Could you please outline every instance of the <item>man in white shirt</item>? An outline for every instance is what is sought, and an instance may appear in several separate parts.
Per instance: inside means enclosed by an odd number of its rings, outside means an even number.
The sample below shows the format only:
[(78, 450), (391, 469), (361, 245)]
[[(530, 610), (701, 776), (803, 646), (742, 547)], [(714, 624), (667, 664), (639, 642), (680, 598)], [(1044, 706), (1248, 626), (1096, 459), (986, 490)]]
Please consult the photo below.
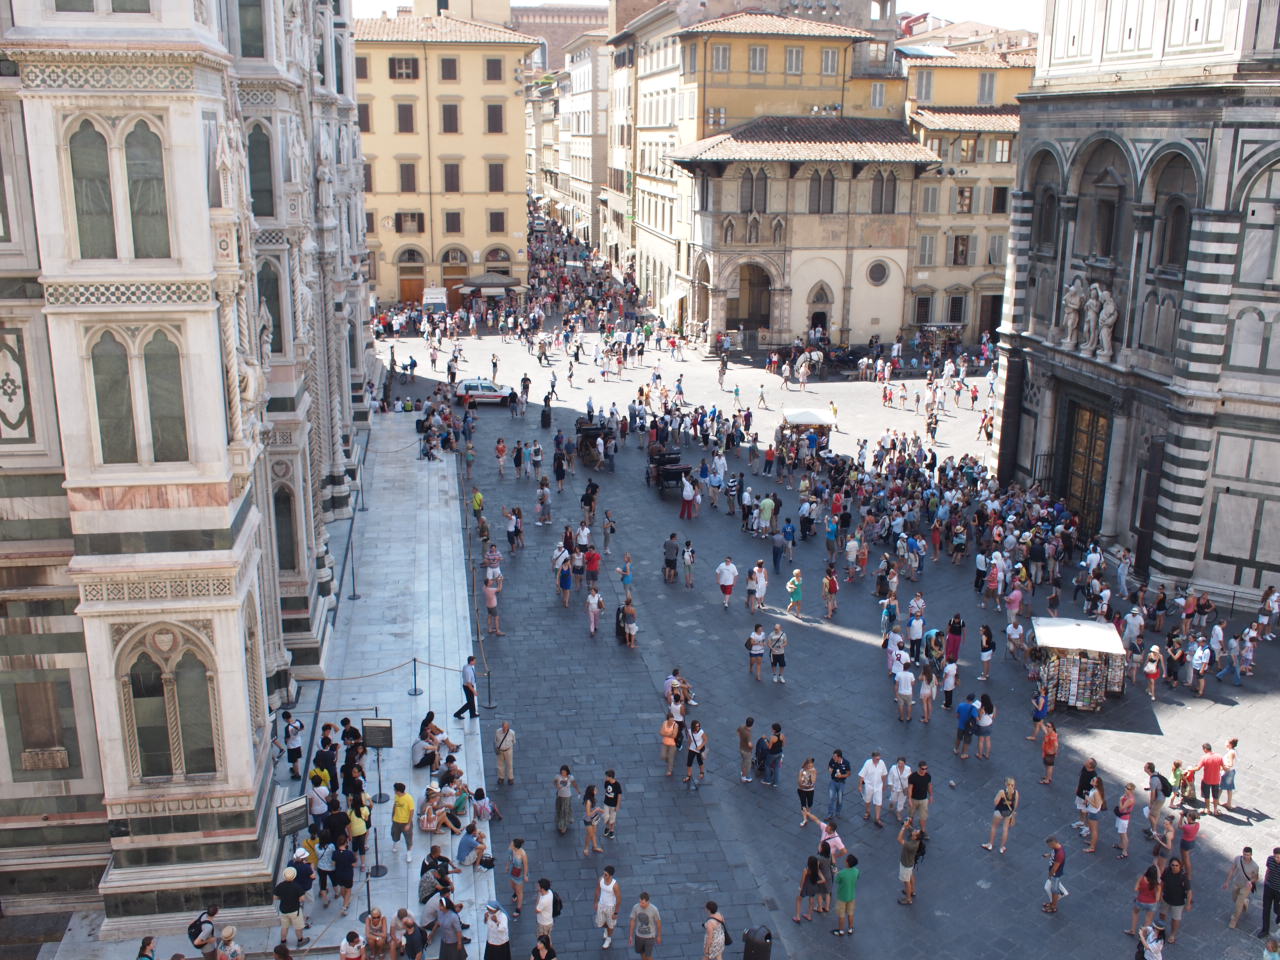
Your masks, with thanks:
[(739, 573), (730, 556), (726, 556), (725, 560), (715, 568), (716, 579), (722, 594), (724, 609), (728, 610), (730, 598)]
[(912, 697), (915, 677), (912, 671), (907, 668), (911, 660), (905, 660), (895, 676), (895, 694), (900, 722), (911, 722), (913, 702)]
[(538, 891), (535, 908), (536, 936), (544, 935), (551, 936), (554, 918), (553, 913), (554, 897), (549, 879), (543, 878), (538, 881)]
[(1023, 649), (1024, 629), (1021, 623), (1009, 623), (1005, 630), (1010, 651), (1017, 657), (1021, 659)]
[(873, 751), (870, 758), (865, 761), (858, 774), (860, 790), (865, 804), (864, 820), (870, 820), (872, 806), (875, 806), (875, 826), (883, 827), (881, 816), (884, 786), (888, 775), (888, 770), (878, 751)]
[(907, 800), (908, 779), (912, 771), (906, 761), (905, 757), (899, 757), (894, 765), (889, 768), (887, 780), (890, 791), (890, 804), (898, 822), (902, 822)]

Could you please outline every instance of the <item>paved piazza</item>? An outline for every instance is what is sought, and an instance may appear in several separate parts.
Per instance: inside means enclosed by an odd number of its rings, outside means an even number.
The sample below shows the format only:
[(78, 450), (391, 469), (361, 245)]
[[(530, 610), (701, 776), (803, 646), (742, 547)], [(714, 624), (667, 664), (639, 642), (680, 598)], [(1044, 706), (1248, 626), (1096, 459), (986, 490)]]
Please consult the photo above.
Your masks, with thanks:
[[(933, 725), (897, 723), (878, 638), (878, 609), (865, 584), (845, 584), (834, 622), (819, 620), (822, 544), (800, 543), (795, 561), (808, 580), (804, 623), (783, 620), (790, 639), (786, 685), (753, 680), (742, 643), (751, 626), (740, 588), (728, 613), (721, 608), (711, 569), (728, 553), (742, 570), (770, 550), (706, 504), (697, 520), (678, 522), (678, 498), (645, 488), (642, 455), (634, 442), (618, 457), (616, 474), (595, 473), (619, 527), (601, 577), (608, 629), (589, 639), (580, 590), (564, 610), (554, 589), (548, 559), (565, 523), (577, 523), (584, 470), (569, 478), (550, 527), (535, 527), (532, 481), (498, 480), (492, 452), (496, 438), (552, 441), (532, 405), (527, 419), (513, 419), (505, 408), (480, 408), (476, 476), (496, 538), (503, 547), (501, 506), (522, 506), (528, 546), (504, 562), (503, 636), (486, 640), (494, 704), (466, 734), (468, 781), (479, 764), (505, 819), (489, 824), (499, 868), (473, 891), (507, 900), (505, 851), (512, 836), (525, 837), (533, 878), (550, 877), (567, 904), (553, 935), (561, 958), (602, 955), (590, 908), (595, 880), (604, 864), (615, 865), (623, 896), (622, 922), (642, 888), (649, 891), (665, 922), (659, 958), (698, 958), (703, 901), (717, 899), (737, 942), (726, 955), (741, 956), (741, 930), (763, 924), (773, 932), (773, 957), (890, 956), (1011, 958), (1132, 956), (1127, 929), (1133, 884), (1149, 862), (1149, 844), (1135, 834), (1131, 859), (1114, 859), (1112, 817), (1105, 814), (1099, 852), (1088, 856), (1073, 830), (1072, 790), (1084, 758), (1097, 757), (1112, 804), (1125, 780), (1140, 781), (1148, 758), (1166, 772), (1175, 757), (1195, 762), (1201, 742), (1241, 738), (1237, 811), (1205, 823), (1192, 867), (1196, 899), (1170, 956), (1258, 957), (1259, 894), (1239, 930), (1228, 929), (1229, 901), (1221, 887), (1228, 858), (1250, 843), (1261, 861), (1279, 840), (1265, 799), (1275, 785), (1274, 702), (1260, 696), (1274, 677), (1271, 648), (1262, 647), (1258, 674), (1239, 689), (1212, 682), (1203, 701), (1176, 692), (1151, 703), (1139, 690), (1109, 702), (1100, 714), (1057, 713), (1062, 740), (1056, 784), (1040, 786), (1039, 746), (1026, 742), (1032, 688), (1015, 662), (997, 659), (988, 684), (977, 681), (976, 627), (1003, 628), (1004, 616), (977, 609), (970, 566), (926, 563), (922, 582), (931, 626), (959, 611), (969, 623), (958, 693), (988, 691), (999, 709), (990, 761), (953, 756), (954, 716), (938, 707)], [(455, 631), (456, 598), (439, 594), (462, 578), (432, 568), (458, 561), (451, 468), (418, 461), (410, 414), (376, 416), (366, 475), (369, 510), (355, 526), (362, 601), (343, 600), (337, 623), (345, 652), (330, 672), (352, 676), (401, 659), (462, 656), (463, 645), (438, 639)], [(937, 793), (914, 906), (898, 905), (896, 829), (864, 823), (854, 789), (847, 797), (839, 831), (861, 866), (855, 937), (833, 938), (834, 913), (797, 926), (791, 919), (802, 868), (819, 841), (815, 825), (801, 828), (794, 778), (805, 756), (818, 760), (817, 811), (826, 811), (826, 761), (839, 746), (857, 770), (872, 750), (929, 761)], [(762, 381), (770, 385), (758, 432), (767, 439), (780, 408), (839, 406), (839, 450), (885, 429), (922, 430), (922, 417), (882, 408), (875, 384), (812, 384), (808, 395), (785, 391), (757, 369), (734, 364), (725, 381), (753, 402)], [(385, 784), (406, 772), (412, 718), (432, 708), (445, 717), (460, 705), (456, 674), (435, 667), (419, 675), (427, 695), (409, 701), (404, 669), (354, 686), (327, 683), (320, 720), (375, 701), (404, 722), (384, 769)], [(710, 744), (707, 781), (696, 793), (664, 775), (658, 758), (663, 680), (676, 664), (693, 683)], [(600, 839), (606, 853), (583, 857), (581, 817), (564, 838), (555, 832), (553, 775), (568, 763), (580, 785), (600, 784), (611, 767), (625, 786), (616, 839)], [(739, 782), (735, 729), (749, 713), (759, 732), (780, 721), (789, 738), (778, 789)], [(540, 398), (550, 377), (522, 347), (493, 335), (467, 340), (461, 375), (487, 375), (496, 352), (499, 382), (516, 384), (527, 371)], [(583, 365), (569, 389), (561, 357), (555, 425), (569, 432), (585, 403), (624, 405), (650, 371), (628, 370), (622, 383), (588, 383)], [(634, 555), (640, 645), (632, 652), (614, 641), (609, 619), (622, 594), (614, 569), (625, 550)], [(1016, 777), (1024, 801), (1005, 856), (984, 851), (993, 798), (1006, 776)], [(714, 362), (661, 359), (665, 380), (684, 374), (686, 396), (695, 403), (732, 403), (731, 392), (718, 392)], [(699, 556), (696, 590), (662, 583), (661, 541), (672, 532), (694, 540)], [(1067, 897), (1056, 917), (1042, 914), (1045, 838), (1052, 833), (1065, 841)], [(516, 785), (497, 787), (490, 744), (501, 720), (511, 720), (517, 733)], [(976, 437), (978, 413), (943, 417), (940, 454), (986, 450)], [(388, 878), (372, 883), (373, 901), (389, 912), (413, 899), (406, 868), (395, 863)], [(531, 905), (512, 926), (513, 956), (526, 957), (535, 928)], [(377, 344), (383, 356), (394, 341), (398, 361), (415, 352), (421, 372), (430, 373), (427, 351), (405, 339)], [(394, 637), (372, 637), (370, 621), (408, 618)], [(407, 567), (382, 545), (408, 539), (418, 544)], [(766, 627), (778, 619), (782, 582), (771, 582)], [(481, 954), (483, 927), (473, 921), (473, 957)], [(793, 512), (794, 492), (782, 491), (785, 515)], [(610, 951), (629, 955), (623, 934)], [(336, 942), (342, 919), (320, 943)]]

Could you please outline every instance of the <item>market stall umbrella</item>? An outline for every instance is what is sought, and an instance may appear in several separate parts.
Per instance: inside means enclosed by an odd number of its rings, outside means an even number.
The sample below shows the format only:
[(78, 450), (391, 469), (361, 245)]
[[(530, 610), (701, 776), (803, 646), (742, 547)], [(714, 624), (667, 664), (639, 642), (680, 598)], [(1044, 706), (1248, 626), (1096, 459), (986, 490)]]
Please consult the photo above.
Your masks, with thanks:
[(457, 288), (463, 293), (479, 292), (483, 295), (489, 295), (500, 296), (508, 294), (519, 294), (527, 292), (527, 287), (519, 283), (517, 279), (508, 275), (487, 272), (478, 276), (467, 278), (466, 282)]
[(784, 425), (795, 426), (821, 426), (829, 428), (836, 426), (836, 419), (829, 412), (813, 409), (799, 409), (795, 410), (783, 410), (782, 415), (782, 421)]

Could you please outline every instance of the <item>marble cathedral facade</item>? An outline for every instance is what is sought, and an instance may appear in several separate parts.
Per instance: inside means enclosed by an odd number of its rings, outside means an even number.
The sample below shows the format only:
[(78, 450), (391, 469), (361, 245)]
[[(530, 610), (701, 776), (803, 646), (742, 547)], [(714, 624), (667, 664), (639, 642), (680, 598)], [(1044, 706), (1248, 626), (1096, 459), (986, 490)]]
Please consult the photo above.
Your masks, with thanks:
[(1280, 581), (1280, 488), (1274, 468), (1280, 459), (1280, 84), (1280, 2), (1209, 0), (1196, 8), (1174, 2), (1050, 0), (1033, 88), (1022, 96), (1018, 189), (1013, 198), (1011, 239), (1000, 347), (1002, 362), (998, 440), (1002, 481), (1038, 482), (1081, 515), (1086, 534), (1100, 536), (1111, 549), (1132, 548), (1139, 579), (1170, 586), (1186, 582), (1246, 608), (1266, 586)]
[(358, 480), (353, 440), (369, 413), (363, 387), (373, 358), (364, 328), (364, 213), (346, 0), (13, 0), (0, 11), (0, 554), (0, 824), (0, 904), (100, 896), (110, 924), (137, 915), (188, 911), (208, 898), (228, 906), (268, 904), (277, 847), (272, 807), (280, 799), (270, 766), (272, 714), (298, 677), (322, 675), (335, 569), (324, 524), (348, 514)]

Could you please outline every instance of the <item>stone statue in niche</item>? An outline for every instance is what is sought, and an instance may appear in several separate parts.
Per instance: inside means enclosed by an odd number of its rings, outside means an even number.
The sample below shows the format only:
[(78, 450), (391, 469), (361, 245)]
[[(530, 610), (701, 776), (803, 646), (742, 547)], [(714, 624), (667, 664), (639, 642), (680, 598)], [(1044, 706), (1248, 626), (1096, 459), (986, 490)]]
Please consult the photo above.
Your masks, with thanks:
[(1063, 318), (1065, 330), (1060, 346), (1069, 349), (1075, 349), (1077, 345), (1077, 337), (1080, 320), (1080, 312), (1085, 299), (1082, 279), (1077, 276), (1071, 283), (1062, 299), (1063, 311)]
[(307, 150), (301, 119), (296, 116), (289, 119), (288, 134), (289, 152), (291, 163), (291, 181), (301, 181), (305, 174)]
[(1082, 334), (1081, 350), (1086, 355), (1091, 355), (1096, 348), (1097, 344), (1098, 319), (1102, 304), (1099, 284), (1094, 283), (1089, 286), (1089, 293), (1084, 305), (1084, 320)]
[(1110, 361), (1113, 349), (1112, 344), (1113, 331), (1118, 317), (1118, 311), (1110, 290), (1103, 289), (1101, 293), (1101, 307), (1098, 317), (1096, 358), (1103, 361)]
[(317, 215), (322, 224), (333, 221), (335, 207), (332, 147), (329, 142), (327, 129), (321, 128), (318, 132), (318, 153), (315, 175), (317, 187)]

